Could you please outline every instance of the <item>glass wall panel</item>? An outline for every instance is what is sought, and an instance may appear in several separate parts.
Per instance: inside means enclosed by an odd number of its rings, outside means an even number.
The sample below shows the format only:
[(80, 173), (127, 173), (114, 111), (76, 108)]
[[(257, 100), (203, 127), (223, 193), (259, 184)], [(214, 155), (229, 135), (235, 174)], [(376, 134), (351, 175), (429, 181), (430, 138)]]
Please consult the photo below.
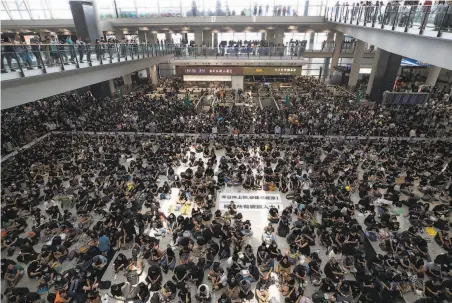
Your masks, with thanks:
[(135, 5), (135, 1), (131, 0), (115, 0), (117, 5), (118, 13), (120, 18), (136, 18), (137, 14)]
[(137, 9), (138, 17), (155, 17), (159, 16), (159, 14), (158, 1), (139, 0), (135, 0)]
[(98, 3), (98, 7), (101, 20), (103, 18), (115, 18), (116, 16), (116, 14), (114, 4), (114, 0), (96, 0)]

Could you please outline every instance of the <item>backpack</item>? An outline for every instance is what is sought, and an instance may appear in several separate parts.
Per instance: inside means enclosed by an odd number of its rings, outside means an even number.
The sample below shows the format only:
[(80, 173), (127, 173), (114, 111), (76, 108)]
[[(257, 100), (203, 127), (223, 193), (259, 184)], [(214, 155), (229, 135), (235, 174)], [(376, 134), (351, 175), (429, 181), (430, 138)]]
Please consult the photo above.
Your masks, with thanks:
[(103, 281), (99, 282), (99, 285), (98, 285), (100, 289), (109, 289), (111, 286), (111, 281)]
[(126, 283), (123, 282), (123, 283), (116, 284), (111, 286), (111, 292), (112, 296), (117, 297), (121, 297), (122, 295), (122, 288), (121, 290), (122, 286)]

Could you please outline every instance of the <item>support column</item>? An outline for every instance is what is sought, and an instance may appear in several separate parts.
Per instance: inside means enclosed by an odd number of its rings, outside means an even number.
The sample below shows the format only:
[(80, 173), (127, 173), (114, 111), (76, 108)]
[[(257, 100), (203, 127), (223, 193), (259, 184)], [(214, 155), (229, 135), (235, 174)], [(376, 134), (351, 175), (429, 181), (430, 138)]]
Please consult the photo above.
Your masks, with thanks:
[(124, 81), (124, 84), (126, 92), (129, 92), (132, 88), (132, 75), (130, 74), (126, 74), (122, 76)]
[(314, 49), (315, 37), (315, 32), (311, 32), (309, 38), (309, 42), (308, 49)]
[(353, 91), (357, 84), (360, 69), (365, 45), (364, 41), (358, 40), (357, 41), (355, 47), (353, 61), (351, 69), (348, 84), (348, 88)]
[(101, 38), (102, 34), (100, 30), (98, 16), (94, 1), (81, 1), (71, 0), (69, 2), (74, 23), (76, 30), (77, 36), (81, 37), (83, 41), (88, 38), (91, 42), (95, 42), (96, 40)]
[(441, 70), (441, 67), (433, 66), (427, 66), (428, 74), (425, 84), (429, 86), (435, 86), (436, 83)]
[(218, 47), (219, 44), (218, 39), (218, 33), (214, 33), (213, 36), (213, 47)]
[(199, 47), (203, 45), (203, 32), (201, 31), (197, 31), (199, 32), (195, 32), (194, 35), (195, 41), (195, 45)]
[(139, 43), (146, 43), (146, 32), (142, 31), (138, 31), (138, 37)]
[(323, 72), (323, 77), (322, 75), (323, 81), (325, 81), (325, 79), (329, 76), (330, 66), (330, 58), (328, 57), (324, 59)]
[(151, 68), (149, 67), (146, 68), (147, 80), (148, 84), (150, 83), (151, 77)]
[(170, 32), (166, 33), (165, 34), (165, 44), (172, 44), (172, 33), (168, 33)]
[(269, 42), (276, 46), (277, 45), (283, 45), (284, 33), (282, 30), (269, 30), (267, 33), (267, 38)]
[(328, 32), (327, 37), (327, 42), (334, 42), (334, 38), (335, 34), (334, 32)]
[(370, 91), (370, 100), (377, 102), (381, 102), (382, 96), (385, 91), (392, 91), (394, 86), (395, 80), (397, 76), (401, 62), (402, 56), (392, 53), (386, 51), (381, 48), (380, 54), (375, 67), (373, 65), (373, 71), (375, 68), (375, 73), (371, 90)]
[(116, 94), (116, 90), (115, 88), (113, 79), (111, 79), (107, 82), (109, 82), (109, 85), (111, 96), (114, 96), (115, 92)]
[(331, 63), (330, 74), (330, 76), (333, 75), (334, 69), (337, 66), (341, 51), (343, 40), (344, 42), (344, 34), (341, 32), (337, 32), (336, 35), (335, 42), (335, 46)]
[(157, 34), (155, 33), (148, 32), (147, 35), (147, 40), (148, 42), (154, 44), (152, 43), (157, 43)]
[(370, 95), (375, 77), (376, 72), (378, 67), (378, 63), (382, 51), (379, 47), (376, 51), (374, 59), (372, 66), (372, 68), (368, 83), (366, 91), (367, 96), (368, 95)]
[(153, 85), (157, 85), (158, 81), (157, 69), (157, 65), (153, 65), (151, 68), (151, 73), (150, 71), (151, 77), (151, 82)]
[[(202, 37), (203, 45), (206, 45), (208, 47), (212, 47), (212, 31), (208, 30), (206, 30), (202, 32)], [(196, 33), (195, 36), (196, 38)]]
[(267, 40), (267, 32), (262, 32), (261, 35), (261, 41), (263, 41)]
[(124, 38), (124, 35), (122, 30), (115, 30), (114, 33), (116, 39), (120, 41)]

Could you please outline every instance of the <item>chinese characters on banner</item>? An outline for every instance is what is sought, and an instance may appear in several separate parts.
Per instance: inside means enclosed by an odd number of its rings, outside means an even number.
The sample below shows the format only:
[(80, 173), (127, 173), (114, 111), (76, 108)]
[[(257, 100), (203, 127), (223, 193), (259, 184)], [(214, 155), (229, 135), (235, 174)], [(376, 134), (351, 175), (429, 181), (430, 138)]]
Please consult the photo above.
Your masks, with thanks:
[(231, 201), (235, 203), (238, 211), (261, 210), (267, 212), (270, 208), (274, 207), (281, 211), (284, 209), (280, 195), (281, 194), (266, 194), (258, 193), (260, 194), (246, 193), (221, 193), (219, 196), (219, 209), (223, 211), (227, 209)]

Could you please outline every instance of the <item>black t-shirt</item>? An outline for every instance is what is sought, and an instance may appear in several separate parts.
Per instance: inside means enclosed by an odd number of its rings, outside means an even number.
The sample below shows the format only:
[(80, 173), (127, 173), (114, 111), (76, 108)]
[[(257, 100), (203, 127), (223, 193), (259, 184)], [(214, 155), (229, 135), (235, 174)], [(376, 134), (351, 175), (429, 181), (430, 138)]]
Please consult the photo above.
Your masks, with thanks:
[(29, 292), (26, 296), (26, 301), (27, 303), (31, 303), (41, 299), (41, 297), (38, 293), (34, 292)]
[(126, 223), (124, 223), (123, 228), (124, 229), (126, 233), (129, 237), (134, 235), (136, 233), (134, 223), (130, 220)]
[(176, 276), (178, 279), (182, 279), (186, 274), (187, 273), (186, 269), (184, 265), (181, 265), (177, 266), (174, 270), (174, 272)]
[[(441, 284), (437, 285), (434, 285), (432, 280), (430, 280), (425, 283), (426, 288), (428, 287), (432, 292), (436, 292), (441, 290)], [(428, 292), (427, 288), (426, 291)]]

